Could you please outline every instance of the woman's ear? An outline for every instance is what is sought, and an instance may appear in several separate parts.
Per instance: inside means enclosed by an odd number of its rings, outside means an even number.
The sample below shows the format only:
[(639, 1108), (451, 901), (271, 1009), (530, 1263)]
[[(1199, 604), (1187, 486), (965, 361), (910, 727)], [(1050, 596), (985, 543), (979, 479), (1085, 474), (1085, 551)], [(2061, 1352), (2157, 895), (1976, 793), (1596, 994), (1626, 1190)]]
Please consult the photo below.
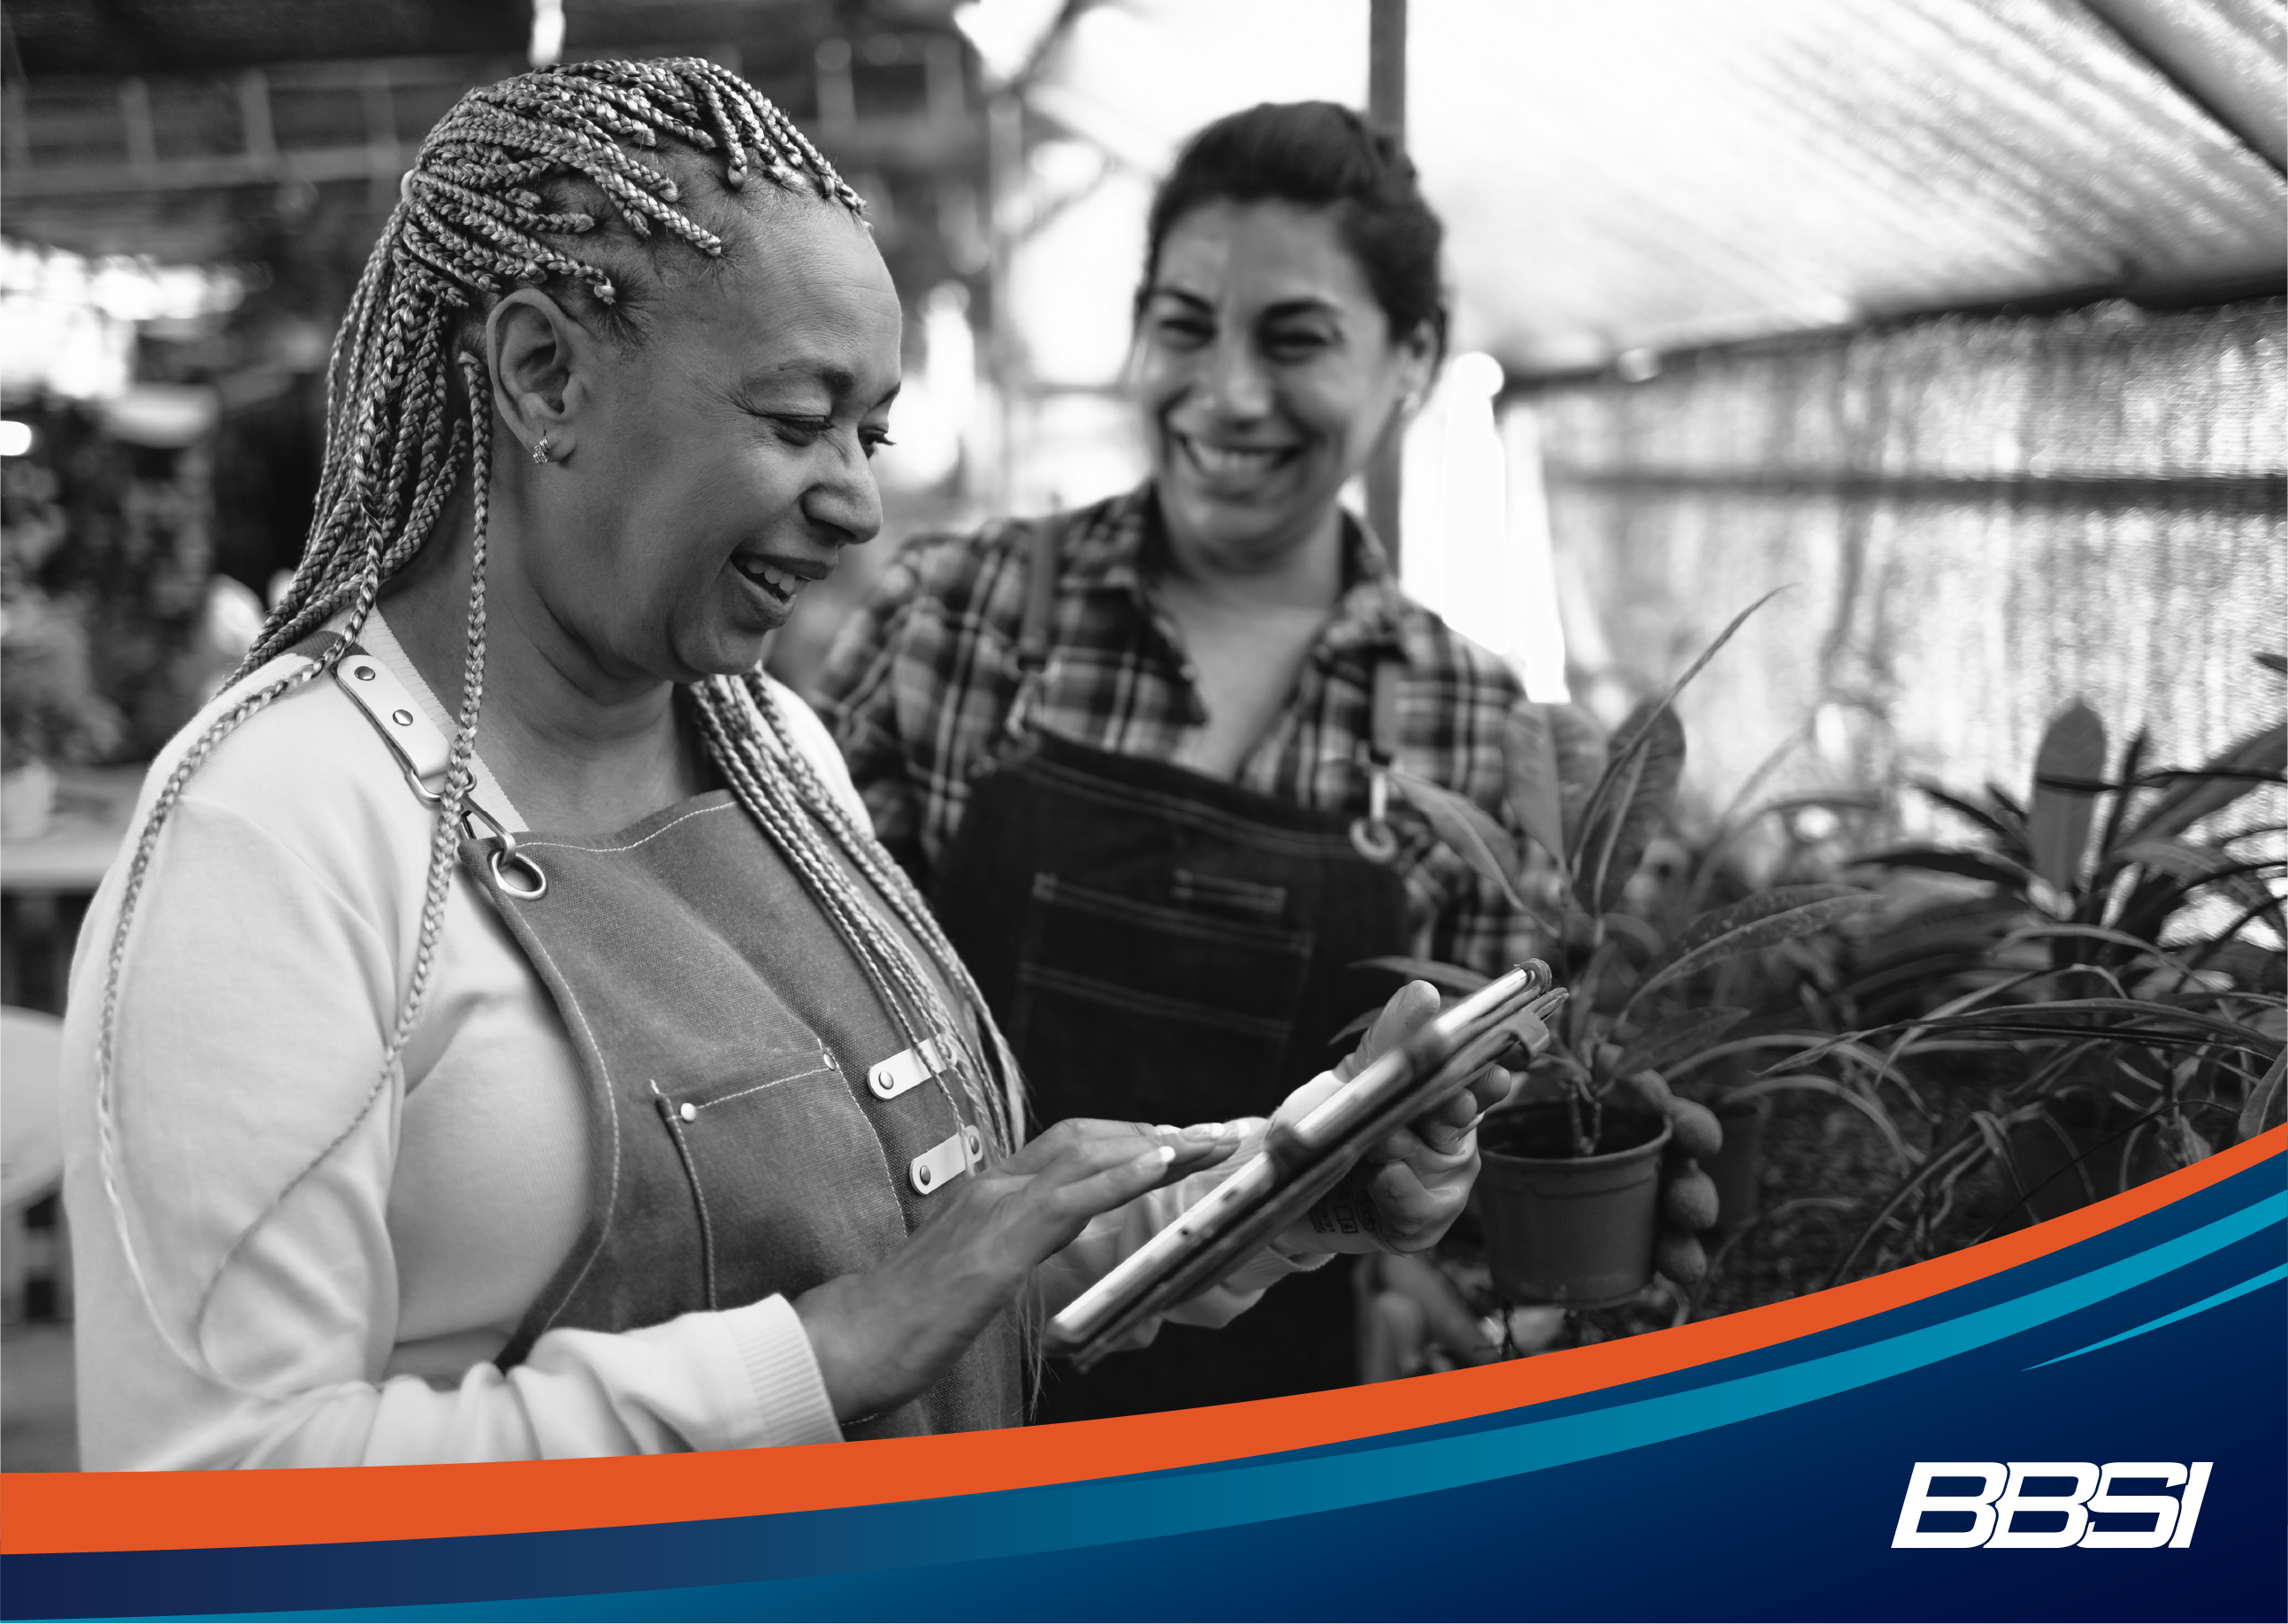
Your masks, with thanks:
[(1426, 401), (1442, 356), (1442, 340), (1433, 322), (1426, 321), (1396, 344), (1399, 357), (1398, 374), (1402, 418), (1410, 418)]
[(488, 316), (483, 342), (496, 412), (529, 453), (540, 449), (534, 460), (562, 461), (576, 448), (583, 411), (592, 394), (596, 356), (594, 340), (546, 293), (529, 288), (515, 290), (499, 301)]

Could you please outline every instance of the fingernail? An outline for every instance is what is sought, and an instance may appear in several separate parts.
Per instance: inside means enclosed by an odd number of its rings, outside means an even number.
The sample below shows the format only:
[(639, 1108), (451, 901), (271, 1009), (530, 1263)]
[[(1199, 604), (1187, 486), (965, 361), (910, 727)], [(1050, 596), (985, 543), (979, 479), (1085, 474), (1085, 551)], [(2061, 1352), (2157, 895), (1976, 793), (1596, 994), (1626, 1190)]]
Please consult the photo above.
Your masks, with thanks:
[(1228, 1125), (1221, 1123), (1195, 1124), (1186, 1127), (1181, 1131), (1181, 1138), (1196, 1142), (1204, 1142), (1223, 1138), (1228, 1131)]
[(1176, 1126), (1168, 1124), (1156, 1126), (1154, 1131), (1158, 1134), (1172, 1135), (1177, 1134), (1180, 1131)]
[(1155, 1165), (1164, 1168), (1172, 1165), (1177, 1154), (1173, 1147), (1164, 1145), (1156, 1148), (1149, 1155)]

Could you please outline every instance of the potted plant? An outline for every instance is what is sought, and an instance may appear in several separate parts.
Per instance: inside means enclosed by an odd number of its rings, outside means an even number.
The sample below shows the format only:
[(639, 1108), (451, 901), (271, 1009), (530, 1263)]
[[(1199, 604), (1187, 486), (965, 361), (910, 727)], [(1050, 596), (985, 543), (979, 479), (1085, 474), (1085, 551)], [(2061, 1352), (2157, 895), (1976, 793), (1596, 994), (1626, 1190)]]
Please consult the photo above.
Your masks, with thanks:
[[(1830, 1278), (1842, 1280), (1863, 1254), (1886, 1269), (2014, 1222), (2037, 1222), (2141, 1182), (2281, 1121), (2284, 984), (2279, 951), (2252, 938), (2256, 927), (2288, 940), (2277, 886), (2288, 862), (2263, 851), (2278, 824), (2217, 832), (2212, 822), (2259, 786), (2283, 782), (2288, 744), (2277, 726), (2255, 730), (2197, 769), (2152, 768), (2141, 731), (2111, 764), (2102, 720), (2078, 702), (2052, 718), (2038, 747), (2030, 793), (2022, 799), (1991, 784), (1982, 796), (1919, 786), (1979, 832), (1972, 845), (1905, 847), (1869, 855), (1871, 867), (1968, 880), (1975, 892), (1917, 906), (1871, 940), (1849, 997), (1885, 1019), (1835, 1040), (1881, 1051), (1885, 1063), (1991, 1087), (1877, 1209)], [(1960, 1219), (1982, 1179), (2000, 1186), (1982, 1230)]]
[[(1652, 843), (1671, 820), (1687, 746), (1673, 700), (1760, 603), (1739, 615), (1665, 693), (1635, 709), (1609, 740), (1587, 714), (1569, 705), (1521, 705), (1506, 720), (1507, 808), (1528, 839), (1521, 845), (1469, 800), (1401, 772), (1392, 783), (1456, 850), (1520, 909), (1542, 917), (1557, 978), (1572, 991), (1546, 1049), (1529, 1069), (1521, 1100), (1490, 1114), (1483, 1128), (1477, 1206), (1498, 1291), (1509, 1302), (1537, 1300), (1593, 1308), (1630, 1297), (1656, 1271), (1688, 1287), (1705, 1273), (1706, 1257), (1694, 1234), (1716, 1218), (1717, 1189), (1696, 1163), (1717, 1153), (1722, 1136), (1713, 1112), (1671, 1090), (1664, 1073), (1706, 1053), (1750, 1012), (1705, 999), (1707, 974), (1728, 960), (1820, 931), (1878, 904), (1870, 892), (1829, 883), (1776, 887), (1671, 921), (1624, 904)], [(1377, 964), (1463, 992), (1484, 981), (1461, 966), (1393, 959)], [(1680, 1161), (1667, 1186), (1667, 1225), (1655, 1209), (1663, 1157)], [(1801, 1086), (1803, 1077), (1767, 1079), (1769, 1088)], [(1808, 1048), (1829, 1034), (1780, 1040)]]
[(10, 840), (36, 838), (46, 827), (56, 788), (56, 767), (94, 761), (116, 746), (122, 728), (117, 711), (97, 692), (91, 677), (85, 633), (71, 609), (36, 593), (23, 592), (0, 607), (0, 824)]

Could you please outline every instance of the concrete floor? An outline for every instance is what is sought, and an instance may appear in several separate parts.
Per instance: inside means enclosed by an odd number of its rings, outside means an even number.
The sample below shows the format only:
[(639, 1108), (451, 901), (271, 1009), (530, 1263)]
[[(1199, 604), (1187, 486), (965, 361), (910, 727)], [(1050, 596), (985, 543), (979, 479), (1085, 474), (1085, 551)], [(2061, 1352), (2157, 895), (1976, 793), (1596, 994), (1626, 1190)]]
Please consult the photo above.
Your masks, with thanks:
[(69, 1323), (28, 1322), (0, 1325), (0, 1469), (13, 1473), (77, 1470), (72, 1332)]

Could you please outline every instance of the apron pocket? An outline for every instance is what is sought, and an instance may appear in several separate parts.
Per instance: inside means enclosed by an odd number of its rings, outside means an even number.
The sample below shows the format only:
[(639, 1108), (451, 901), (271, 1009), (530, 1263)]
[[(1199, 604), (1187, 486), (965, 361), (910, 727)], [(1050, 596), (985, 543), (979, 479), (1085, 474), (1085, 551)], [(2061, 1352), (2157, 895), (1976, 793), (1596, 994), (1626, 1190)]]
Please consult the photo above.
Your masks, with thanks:
[(1267, 1111), (1283, 1095), (1277, 1079), (1303, 992), (1313, 949), (1312, 935), (1100, 892), (1045, 873), (1035, 879), (1022, 937), (1011, 1036), (1032, 1086), (1044, 1123), (1072, 1115), (1182, 1124)]
[[(700, 1234), (705, 1304), (710, 1310), (742, 1306), (774, 1294), (794, 1294), (841, 1274), (870, 1267), (907, 1232), (881, 1142), (831, 1055), (814, 1047), (766, 1055), (744, 1076), (679, 1088), (651, 1083), (660, 1114), (687, 1176)], [(796, 1189), (771, 1176), (774, 1159), (798, 1144), (813, 1172)], [(734, 1235), (785, 1237), (767, 1253), (719, 1245), (719, 1238)]]

